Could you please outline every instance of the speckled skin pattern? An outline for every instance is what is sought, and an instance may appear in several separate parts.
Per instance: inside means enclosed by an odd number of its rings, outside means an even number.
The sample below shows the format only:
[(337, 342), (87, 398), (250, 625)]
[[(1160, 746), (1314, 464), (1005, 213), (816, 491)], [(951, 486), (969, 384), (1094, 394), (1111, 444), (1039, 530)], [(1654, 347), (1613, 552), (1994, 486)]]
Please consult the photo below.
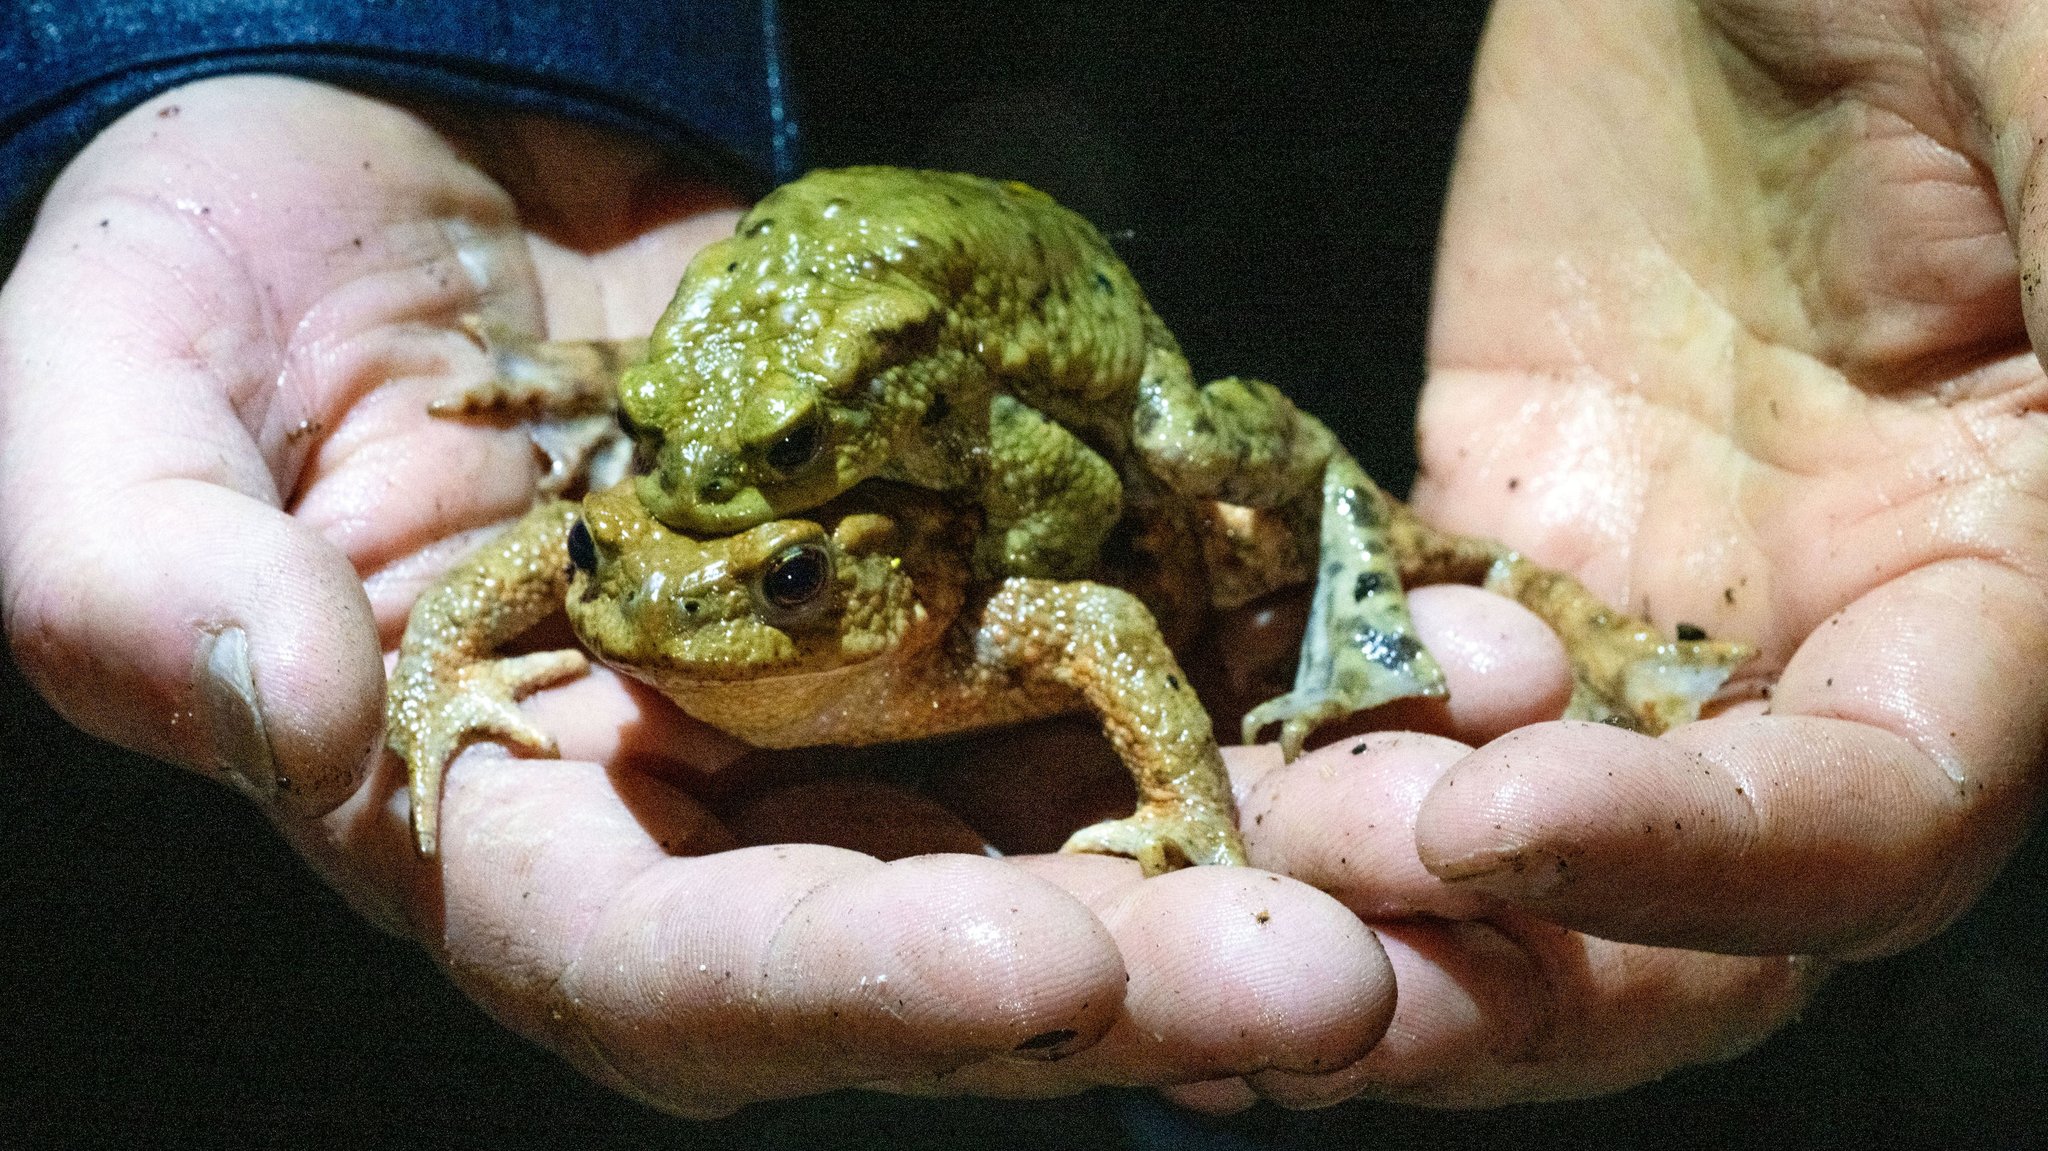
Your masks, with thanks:
[[(581, 653), (564, 651), (478, 662), (478, 654), (512, 639), (565, 600), (576, 634), (597, 658), (656, 687), (689, 713), (761, 747), (859, 745), (941, 735), (1083, 710), (1093, 711), (1138, 786), (1135, 814), (1082, 829), (1066, 849), (1128, 855), (1152, 874), (1183, 865), (1244, 863), (1226, 774), (1210, 721), (1145, 605), (1132, 593), (1104, 583), (1016, 578), (973, 581), (967, 560), (973, 522), (913, 488), (859, 489), (815, 514), (700, 541), (672, 532), (650, 518), (626, 484), (587, 497), (580, 508), (551, 499), (464, 561), (423, 598), (409, 626), (390, 710), (393, 745), (410, 763), (416, 828), (423, 850), (432, 850), (441, 767), (462, 739), (484, 734), (537, 754), (550, 754), (553, 741), (517, 716), (516, 696), (583, 668)], [(796, 597), (785, 577), (792, 561), (815, 564), (819, 578)]]
[[(640, 363), (619, 376), (620, 421), (644, 470), (584, 503), (547, 502), (424, 595), (409, 624), (388, 710), (391, 746), (408, 760), (420, 847), (431, 852), (441, 768), (464, 739), (486, 734), (541, 753), (551, 745), (518, 718), (517, 695), (583, 668), (574, 652), (487, 660), (564, 596), (583, 641), (607, 663), (654, 684), (694, 715), (763, 747), (867, 743), (937, 735), (1085, 708), (1096, 712), (1140, 786), (1138, 813), (1079, 833), (1069, 847), (1132, 854), (1148, 867), (1242, 859), (1211, 726), (1143, 601), (1181, 635), (1211, 606), (1233, 606), (1292, 583), (1315, 585), (1294, 688), (1245, 716), (1246, 741), (1273, 724), (1290, 759), (1318, 725), (1405, 696), (1443, 694), (1442, 673), (1412, 633), (1403, 582), (1474, 581), (1527, 605), (1561, 633), (1575, 674), (1569, 715), (1655, 732), (1694, 717), (1748, 650), (1699, 638), (1671, 640), (1495, 543), (1435, 533), (1373, 484), (1325, 428), (1265, 383), (1231, 377), (1200, 386), (1123, 266), (1088, 224), (1031, 189), (967, 176), (870, 168), (816, 173), (773, 193), (695, 260)], [(580, 429), (624, 347), (493, 346), (501, 380), (442, 410), (558, 413)], [(805, 552), (829, 597), (790, 606), (792, 556)], [(1143, 572), (1102, 562), (1112, 531), (1125, 533), (1118, 555), (1144, 557)], [(562, 470), (561, 443), (583, 438), (547, 425), (535, 434)]]
[(988, 515), (975, 558), (981, 575), (1076, 576), (1092, 569), (1097, 547), (1118, 518), (1122, 484), (1140, 467), (1178, 494), (1265, 505), (1311, 495), (1332, 444), (1325, 432), (1265, 385), (1229, 381), (1223, 404), (1195, 387), (1188, 365), (1122, 262), (1091, 224), (1030, 187), (957, 174), (874, 167), (814, 172), (773, 192), (742, 218), (736, 234), (697, 255), (655, 331), (648, 363), (627, 373), (621, 391), (623, 415), (649, 462), (638, 492), (658, 520), (692, 534), (723, 534), (806, 510), (871, 477), (965, 495)]
[[(1266, 383), (1229, 377), (1198, 387), (1183, 355), (1122, 262), (1092, 225), (1030, 187), (952, 173), (872, 167), (817, 171), (770, 194), (741, 220), (735, 234), (695, 257), (652, 339), (648, 361), (621, 378), (621, 421), (638, 444), (640, 500), (659, 521), (694, 535), (729, 533), (809, 509), (872, 477), (955, 495), (983, 513), (972, 556), (978, 576), (1080, 577), (1094, 570), (1101, 545), (1131, 498), (1215, 499), (1254, 508), (1323, 509), (1328, 576), (1314, 612), (1321, 634), (1292, 691), (1257, 711), (1261, 725), (1277, 723), (1290, 757), (1318, 723), (1403, 696), (1443, 694), (1441, 671), (1412, 635), (1392, 558), (1359, 511), (1384, 502), (1343, 494), (1369, 483), (1323, 426)], [(1386, 594), (1347, 595), (1364, 570)]]
[(432, 856), (437, 851), (439, 799), (444, 768), (466, 742), (491, 737), (542, 755), (554, 753), (554, 740), (521, 716), (516, 700), (535, 689), (583, 673), (588, 663), (579, 651), (555, 651), (505, 659), (495, 658), (497, 648), (560, 609), (566, 562), (564, 541), (578, 511), (574, 503), (552, 500), (536, 508), (514, 530), (496, 537), (425, 591), (412, 610), (387, 690), (386, 743), (407, 762), (415, 839), (422, 854)]

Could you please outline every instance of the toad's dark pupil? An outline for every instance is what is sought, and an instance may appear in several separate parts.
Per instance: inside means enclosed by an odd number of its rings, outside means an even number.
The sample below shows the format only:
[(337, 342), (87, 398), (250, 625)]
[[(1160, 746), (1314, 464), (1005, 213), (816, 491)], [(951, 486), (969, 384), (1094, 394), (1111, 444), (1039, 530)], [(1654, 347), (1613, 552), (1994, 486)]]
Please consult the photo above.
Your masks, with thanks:
[(575, 568), (587, 575), (595, 574), (597, 559), (594, 541), (585, 523), (579, 519), (572, 526), (568, 533), (567, 544), (570, 561)]
[(820, 427), (815, 419), (807, 419), (791, 429), (770, 445), (767, 454), (767, 462), (777, 470), (785, 472), (793, 471), (809, 463), (817, 455), (821, 442)]
[(770, 603), (783, 608), (801, 607), (813, 600), (826, 588), (827, 558), (821, 548), (799, 544), (788, 549), (771, 562), (763, 578), (763, 593)]

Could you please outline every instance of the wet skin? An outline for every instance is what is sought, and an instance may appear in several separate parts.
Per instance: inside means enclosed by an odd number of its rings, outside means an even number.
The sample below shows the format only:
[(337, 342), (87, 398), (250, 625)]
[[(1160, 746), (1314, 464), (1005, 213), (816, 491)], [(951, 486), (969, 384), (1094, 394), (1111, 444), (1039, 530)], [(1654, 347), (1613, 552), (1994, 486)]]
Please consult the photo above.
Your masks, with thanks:
[[(390, 701), (390, 743), (409, 760), (421, 847), (431, 851), (439, 771), (463, 740), (486, 733), (541, 751), (551, 744), (517, 717), (516, 695), (582, 669), (575, 652), (490, 660), (492, 650), (561, 604), (571, 558), (581, 573), (570, 614), (598, 657), (657, 686), (692, 713), (761, 746), (868, 743), (974, 729), (1086, 706), (1098, 713), (1140, 786), (1138, 814), (1079, 834), (1070, 847), (1131, 853), (1153, 870), (1175, 863), (1241, 860), (1210, 726), (1143, 604), (1112, 586), (1132, 573), (1103, 564), (1104, 544), (1118, 530), (1144, 540), (1152, 571), (1185, 573), (1148, 589), (1175, 621), (1301, 582), (1315, 585), (1294, 689), (1246, 715), (1245, 739), (1278, 722), (1290, 758), (1318, 725), (1402, 696), (1443, 694), (1441, 674), (1411, 631), (1402, 582), (1479, 582), (1530, 607), (1561, 633), (1576, 672), (1570, 715), (1653, 732), (1692, 718), (1748, 650), (1696, 636), (1671, 640), (1495, 543), (1434, 533), (1373, 484), (1323, 426), (1264, 383), (1228, 378), (1197, 388), (1172, 339), (1095, 229), (1032, 189), (962, 175), (871, 168), (816, 173), (775, 192), (693, 262), (649, 346), (492, 343), (500, 379), (443, 407), (546, 415), (535, 438), (556, 459), (554, 482), (619, 453), (602, 447), (603, 399), (615, 393), (641, 471), (591, 499), (572, 549), (573, 504), (548, 503), (421, 599), (408, 632)], [(856, 616), (783, 611), (763, 585), (779, 548), (814, 548), (837, 582), (871, 566), (892, 593)], [(1111, 666), (1137, 667), (1170, 691), (1118, 695)], [(678, 586), (720, 589), (689, 613), (662, 605)], [(636, 605), (601, 616), (604, 587)], [(841, 587), (833, 603), (869, 603)], [(896, 494), (858, 494), (871, 481)]]

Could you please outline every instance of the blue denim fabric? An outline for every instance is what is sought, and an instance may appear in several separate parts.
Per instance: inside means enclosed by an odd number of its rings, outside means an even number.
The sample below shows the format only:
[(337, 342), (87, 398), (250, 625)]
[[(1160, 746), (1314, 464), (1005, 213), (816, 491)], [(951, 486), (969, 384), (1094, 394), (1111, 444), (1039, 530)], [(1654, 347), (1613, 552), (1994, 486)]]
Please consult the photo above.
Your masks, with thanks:
[(123, 111), (176, 84), (225, 73), (267, 71), (310, 77), (371, 91), (408, 92), (565, 116), (642, 135), (700, 158), (709, 171), (750, 194), (796, 174), (795, 141), (774, 0), (18, 0), (0, 5), (0, 268), (11, 262), (34, 206), (65, 161)]

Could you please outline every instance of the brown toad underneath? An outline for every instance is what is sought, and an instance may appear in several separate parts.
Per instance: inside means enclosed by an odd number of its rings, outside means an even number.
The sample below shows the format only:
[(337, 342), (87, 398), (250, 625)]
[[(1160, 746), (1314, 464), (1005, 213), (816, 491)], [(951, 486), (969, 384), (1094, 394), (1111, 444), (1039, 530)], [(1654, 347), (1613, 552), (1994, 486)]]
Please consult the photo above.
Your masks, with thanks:
[[(1528, 605), (1560, 632), (1575, 670), (1570, 715), (1656, 732), (1691, 718), (1748, 651), (1698, 638), (1670, 640), (1494, 543), (1434, 533), (1376, 487), (1322, 425), (1262, 382), (1227, 379), (1199, 387), (1122, 264), (1089, 225), (1030, 188), (941, 173), (856, 169), (812, 174), (772, 194), (694, 261), (650, 345), (627, 350), (630, 368), (593, 345), (498, 346), (501, 381), (452, 406), (585, 413), (594, 398), (616, 394), (644, 471), (593, 497), (576, 537), (574, 504), (550, 501), (423, 597), (408, 629), (388, 708), (391, 746), (408, 759), (420, 847), (433, 850), (440, 771), (466, 738), (489, 733), (538, 750), (549, 742), (517, 718), (516, 695), (584, 666), (573, 652), (490, 660), (492, 650), (561, 603), (576, 559), (571, 617), (598, 657), (657, 686), (694, 715), (765, 747), (926, 737), (1087, 707), (1098, 715), (1140, 785), (1138, 813), (1079, 833), (1069, 847), (1133, 854), (1148, 866), (1241, 860), (1210, 725), (1140, 599), (1112, 585), (1129, 583), (1175, 624), (1293, 583), (1315, 584), (1294, 688), (1246, 716), (1245, 739), (1277, 721), (1290, 757), (1318, 724), (1403, 696), (1442, 694), (1442, 674), (1411, 634), (1402, 581), (1475, 581)], [(833, 608), (789, 609), (772, 590), (770, 542), (828, 572)]]

